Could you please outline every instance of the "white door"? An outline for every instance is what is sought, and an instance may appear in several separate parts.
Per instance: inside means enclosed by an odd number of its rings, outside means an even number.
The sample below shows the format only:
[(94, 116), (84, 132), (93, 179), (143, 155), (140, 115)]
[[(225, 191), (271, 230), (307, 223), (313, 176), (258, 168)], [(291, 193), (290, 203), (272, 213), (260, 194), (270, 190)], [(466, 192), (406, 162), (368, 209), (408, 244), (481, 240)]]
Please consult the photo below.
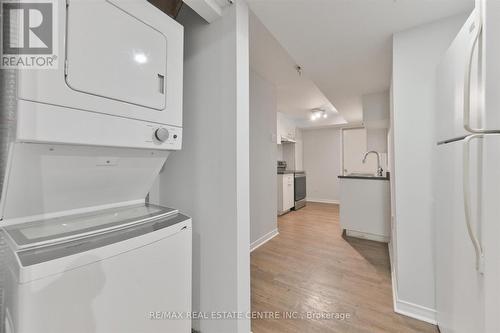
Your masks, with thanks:
[(282, 176), (282, 182), (281, 184), (283, 193), (282, 200), (282, 211), (287, 211), (293, 207), (295, 202), (294, 201), (294, 175), (292, 174), (286, 174)]
[(438, 92), (438, 141), (444, 141), (464, 137), (472, 133), (488, 131), (500, 131), (500, 96), (498, 92), (500, 88), (500, 41), (497, 34), (500, 29), (500, 2), (496, 0), (478, 0), (476, 8), (472, 13), (445, 54), (438, 68), (437, 84)]
[(485, 281), (485, 332), (500, 332), (500, 240), (500, 225), (499, 221), (500, 213), (500, 139), (500, 135), (487, 135), (484, 140), (483, 157), (483, 164), (482, 172), (484, 181), (482, 195), (482, 245), (485, 257), (484, 277)]
[(162, 33), (111, 2), (105, 1), (71, 0), (67, 10), (67, 55), (66, 82), (74, 90), (85, 93), (141, 106), (160, 111), (166, 109), (167, 39)]
[(283, 177), (283, 181), (282, 185), (283, 189), (283, 211), (290, 209), (289, 203), (290, 201), (288, 187), (289, 189), (288, 180), (288, 175), (284, 175)]
[(288, 175), (287, 175), (286, 181), (287, 191), (287, 208), (289, 209), (293, 208), (295, 204), (294, 197), (294, 175), (292, 174)]
[[(468, 60), (474, 47), (474, 42), (478, 29), (477, 24), (478, 12), (474, 11), (471, 15), (454, 40), (442, 59), (437, 71), (437, 88), (439, 93), (437, 95), (437, 107), (439, 111), (437, 114), (438, 125), (437, 132), (438, 134), (437, 141), (443, 141), (463, 137), (469, 134), (464, 127), (464, 118), (465, 74), (468, 67)], [(471, 117), (470, 122), (471, 126), (476, 127), (482, 126), (478, 122), (478, 115), (475, 111), (474, 115), (469, 113)], [(475, 58), (472, 63), (477, 63), (477, 48), (476, 46)], [(477, 66), (473, 72), (477, 73)], [(479, 95), (475, 94), (473, 96), (477, 97)]]
[[(500, 89), (500, 40), (499, 36), (500, 26), (500, 1), (496, 0), (476, 0), (481, 3), (482, 19), (482, 33), (478, 44), (481, 51), (480, 54), (481, 58), (479, 64), (481, 67), (480, 79), (483, 81), (478, 90), (484, 95), (484, 107), (481, 115), (483, 128), (490, 130), (500, 131), (500, 94), (498, 93)], [(476, 63), (473, 64), (472, 70), (479, 65)], [(472, 89), (474, 89), (474, 82), (472, 82)]]
[(488, 135), (483, 138), (475, 137), (439, 146), (438, 151), (438, 171), (436, 175), (436, 232), (435, 236), (436, 252), (436, 303), (438, 324), (442, 333), (498, 332), (500, 327), (498, 312), (500, 308), (500, 260), (498, 240), (500, 233), (498, 218), (500, 211), (498, 200), (500, 196), (500, 135)]

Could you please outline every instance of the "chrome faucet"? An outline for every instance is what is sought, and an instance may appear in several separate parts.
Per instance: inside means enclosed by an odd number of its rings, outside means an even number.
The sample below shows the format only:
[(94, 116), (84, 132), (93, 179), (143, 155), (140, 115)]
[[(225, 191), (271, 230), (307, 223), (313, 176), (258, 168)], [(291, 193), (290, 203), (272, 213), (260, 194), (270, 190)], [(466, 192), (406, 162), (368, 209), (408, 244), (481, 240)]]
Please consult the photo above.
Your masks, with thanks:
[(380, 159), (380, 154), (376, 151), (370, 151), (365, 154), (363, 159), (363, 163), (366, 163), (367, 158), (369, 154), (376, 154), (377, 158), (377, 176), (382, 177), (383, 175), (383, 170), (381, 166)]

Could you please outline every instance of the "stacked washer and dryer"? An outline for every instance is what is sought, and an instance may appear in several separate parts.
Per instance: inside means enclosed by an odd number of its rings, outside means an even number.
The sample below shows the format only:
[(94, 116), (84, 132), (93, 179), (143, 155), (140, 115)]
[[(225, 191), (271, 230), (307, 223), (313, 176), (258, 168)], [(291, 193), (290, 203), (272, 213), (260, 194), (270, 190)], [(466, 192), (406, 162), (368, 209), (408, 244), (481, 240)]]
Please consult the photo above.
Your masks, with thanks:
[(5, 264), (3, 296), (4, 331), (10, 333), (38, 333), (191, 332), (190, 319), (168, 320), (168, 312), (188, 313), (191, 309), (191, 219), (174, 210), (145, 203), (145, 198), (171, 152), (182, 149), (183, 27), (144, 0), (71, 0), (53, 2), (56, 6), (60, 65), (58, 69), (3, 71), (0, 181), (2, 189), (0, 208)]

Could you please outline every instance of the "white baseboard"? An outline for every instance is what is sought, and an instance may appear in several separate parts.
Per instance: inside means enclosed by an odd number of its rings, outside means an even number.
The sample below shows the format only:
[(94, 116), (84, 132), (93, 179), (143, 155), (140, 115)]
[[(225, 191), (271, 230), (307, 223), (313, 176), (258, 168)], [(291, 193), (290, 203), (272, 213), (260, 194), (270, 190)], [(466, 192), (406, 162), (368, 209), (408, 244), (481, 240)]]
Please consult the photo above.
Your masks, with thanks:
[(391, 276), (393, 297), (394, 311), (399, 314), (435, 325), (437, 325), (436, 312), (434, 309), (429, 308), (399, 299), (398, 293), (397, 280), (394, 263), (393, 262), (392, 246), (389, 243), (389, 252), (391, 267)]
[(339, 204), (341, 203), (337, 200), (323, 199), (319, 199), (307, 198), (306, 201), (309, 202), (319, 203), (334, 204)]
[(386, 236), (373, 234), (362, 232), (351, 230), (346, 229), (346, 235), (350, 237), (365, 239), (378, 242), (387, 243), (389, 242), (389, 237)]
[(269, 241), (275, 237), (279, 234), (278, 229), (276, 229), (272, 231), (261, 237), (255, 241), (251, 243), (250, 248), (250, 252), (252, 252)]
[(436, 310), (432, 309), (415, 304), (397, 299), (394, 308), (395, 312), (399, 314), (432, 324), (437, 326), (436, 314)]

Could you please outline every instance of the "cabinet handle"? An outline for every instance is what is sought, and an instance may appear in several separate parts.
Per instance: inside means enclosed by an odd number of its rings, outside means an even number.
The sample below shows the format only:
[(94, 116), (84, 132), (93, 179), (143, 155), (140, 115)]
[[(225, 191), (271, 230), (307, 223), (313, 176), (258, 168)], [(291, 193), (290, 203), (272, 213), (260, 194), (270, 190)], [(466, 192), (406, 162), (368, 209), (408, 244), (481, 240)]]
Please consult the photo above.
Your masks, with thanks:
[[(475, 51), (481, 37), (483, 30), (482, 14), (479, 8), (478, 13), (478, 18), (476, 22), (474, 22), (470, 29), (471, 33), (474, 29), (475, 31), (473, 38), (472, 45), (467, 54), (466, 66), (465, 71), (464, 81), (463, 104), (463, 126), (465, 130), (469, 132), (474, 134), (491, 133), (496, 131), (491, 131), (486, 129), (478, 128), (473, 128), (470, 123), (471, 111), (470, 105), (472, 65), (473, 60)], [(479, 55), (481, 50), (478, 47)]]
[(160, 74), (158, 74), (158, 85), (159, 91), (161, 94), (165, 94), (165, 76)]
[(472, 225), (471, 202), (470, 198), (471, 194), (470, 185), (470, 142), (475, 139), (481, 139), (485, 136), (479, 134), (469, 136), (464, 140), (463, 161), (463, 191), (464, 209), (466, 225), (468, 234), (473, 246), (475, 251), (476, 261), (476, 268), (479, 273), (484, 274), (484, 254), (482, 246), (474, 230)]

